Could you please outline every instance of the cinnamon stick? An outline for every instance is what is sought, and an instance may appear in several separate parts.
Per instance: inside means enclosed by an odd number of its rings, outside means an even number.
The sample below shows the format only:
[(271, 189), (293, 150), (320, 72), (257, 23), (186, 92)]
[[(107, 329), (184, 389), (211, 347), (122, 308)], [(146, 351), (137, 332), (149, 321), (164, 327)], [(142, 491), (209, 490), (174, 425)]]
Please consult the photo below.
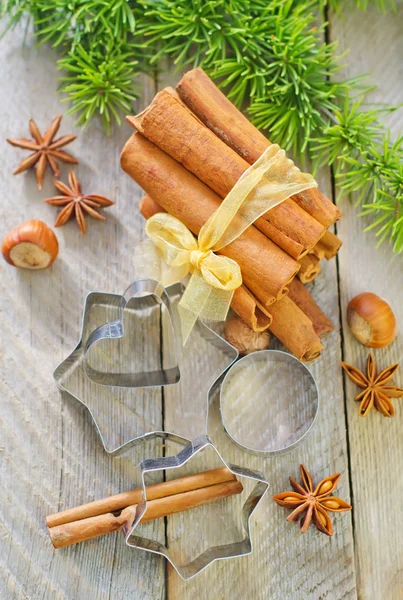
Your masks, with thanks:
[(308, 254), (311, 254), (317, 257), (319, 260), (320, 261), (325, 258), (325, 253), (324, 249), (317, 244), (315, 246)]
[[(127, 506), (117, 517), (112, 513), (108, 513), (58, 525), (48, 529), (52, 543), (55, 548), (65, 547), (122, 529), (128, 533), (135, 519), (136, 513), (136, 505)], [(243, 489), (242, 485), (237, 479), (229, 481), (154, 500), (148, 501), (146, 511), (140, 523), (145, 523), (158, 518), (167, 516), (237, 494), (241, 493)]]
[[(250, 328), (257, 332), (265, 331), (271, 325), (272, 317), (245, 286), (243, 284), (235, 290), (231, 304), (231, 307)], [(146, 194), (140, 201), (140, 211), (144, 218), (148, 219), (159, 212), (166, 212), (150, 195)]]
[(299, 280), (303, 283), (307, 283), (313, 280), (319, 273), (321, 269), (320, 264), (318, 257), (312, 254), (308, 254), (303, 257), (299, 260), (301, 267), (298, 273)]
[[(225, 198), (241, 176), (249, 167), (249, 163), (236, 153), (200, 121), (180, 100), (173, 88), (166, 88), (157, 94), (149, 106), (139, 115), (126, 118), (135, 129), (180, 163), (218, 194), (221, 198)], [(295, 259), (312, 249), (325, 232), (325, 227), (301, 208), (291, 199), (287, 199), (255, 221), (255, 226)]]
[(326, 231), (325, 233), (313, 249), (313, 253), (320, 259), (324, 257), (329, 260), (335, 256), (340, 248), (342, 244), (342, 242), (335, 234), (330, 231)]
[[(201, 68), (196, 68), (185, 74), (176, 88), (182, 100), (203, 123), (250, 164), (253, 164), (268, 146), (270, 142), (230, 101), (215, 85)], [(317, 189), (310, 189), (300, 194), (293, 196), (293, 200), (309, 214), (327, 228), (341, 217), (341, 213), (337, 207)]]
[(273, 304), (271, 309), (273, 320), (270, 330), (287, 348), (294, 355), (300, 360), (306, 362), (313, 360), (319, 356), (323, 348), (320, 339), (314, 330), (312, 322), (306, 314), (288, 297), (285, 297)]
[(127, 507), (117, 516), (111, 513), (104, 514), (83, 519), (82, 520), (74, 521), (48, 528), (48, 534), (55, 549), (62, 548), (120, 530), (125, 526), (130, 528), (135, 519), (137, 505)]
[[(182, 222), (197, 236), (202, 226), (222, 202), (219, 196), (176, 161), (138, 133), (131, 136), (122, 151), (121, 160), (122, 168), (134, 179), (153, 197), (157, 198), (162, 207)], [(287, 286), (300, 268), (299, 264), (254, 227), (250, 226), (243, 234), (230, 244), (221, 249), (219, 253), (231, 258), (239, 264), (245, 284), (265, 308), (288, 293)]]
[[(47, 516), (46, 521), (48, 527), (51, 528), (75, 521), (112, 512), (119, 511), (131, 505), (138, 504), (142, 499), (142, 487), (134, 490), (91, 502), (83, 505), (62, 511), (58, 513)], [(154, 500), (205, 487), (221, 483), (235, 480), (235, 475), (225, 467), (219, 468), (152, 485), (147, 486), (147, 500)]]
[(311, 321), (315, 332), (320, 337), (334, 330), (333, 325), (314, 300), (306, 287), (296, 278), (289, 286), (289, 297), (302, 311)]
[(269, 328), (272, 322), (272, 316), (265, 307), (260, 304), (253, 294), (249, 291), (245, 285), (242, 285), (235, 290), (231, 303), (231, 307), (238, 316), (255, 332), (262, 332)]
[(166, 212), (158, 202), (148, 194), (145, 194), (140, 201), (139, 208), (142, 215), (146, 220), (150, 218), (156, 214), (162, 212)]

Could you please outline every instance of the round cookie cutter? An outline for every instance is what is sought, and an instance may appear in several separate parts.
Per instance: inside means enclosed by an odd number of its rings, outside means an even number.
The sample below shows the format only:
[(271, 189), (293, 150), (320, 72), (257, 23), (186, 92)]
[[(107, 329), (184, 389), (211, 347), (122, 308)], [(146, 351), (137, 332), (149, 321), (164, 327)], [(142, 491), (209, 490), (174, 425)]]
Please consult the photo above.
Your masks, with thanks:
[(241, 448), (256, 455), (269, 457), (289, 452), (301, 443), (313, 428), (319, 410), (319, 390), (315, 379), (306, 365), (290, 354), (277, 350), (262, 350), (245, 356), (239, 360), (229, 369), (222, 382), (220, 393), (220, 409), (222, 422), (227, 435)]

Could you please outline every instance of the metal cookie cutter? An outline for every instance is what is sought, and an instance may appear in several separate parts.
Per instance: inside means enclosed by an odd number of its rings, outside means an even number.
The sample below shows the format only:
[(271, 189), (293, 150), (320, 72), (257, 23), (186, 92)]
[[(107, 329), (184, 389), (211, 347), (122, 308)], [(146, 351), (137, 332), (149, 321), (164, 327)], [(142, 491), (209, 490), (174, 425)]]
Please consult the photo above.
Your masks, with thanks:
[[(185, 348), (178, 341), (177, 304), (183, 289), (179, 283), (164, 290), (155, 281), (143, 280), (130, 286), (124, 295), (99, 292), (89, 292), (85, 302), (80, 339), (75, 349), (54, 371), (54, 377), (64, 397), (76, 400), (87, 409), (96, 427), (105, 451), (112, 455), (128, 446), (161, 436), (173, 429), (178, 439), (190, 440), (206, 429), (208, 397), (217, 380), (238, 357), (237, 351), (204, 323), (199, 322), (194, 329)], [(166, 415), (172, 416), (177, 410), (176, 419), (169, 421)], [(162, 328), (160, 323), (167, 320), (170, 326)], [(181, 376), (177, 383), (166, 386), (178, 378), (180, 370)], [(119, 385), (106, 385), (106, 380)], [(135, 310), (140, 306), (142, 315)], [(193, 394), (189, 401), (189, 389)], [(141, 293), (142, 297), (131, 298)]]
[[(125, 291), (121, 298), (119, 318), (100, 326), (90, 334), (85, 344), (84, 357), (84, 368), (87, 375), (94, 382), (104, 386), (135, 387), (164, 386), (177, 383), (180, 378), (179, 366), (175, 364), (171, 367), (165, 368), (162, 364), (159, 369), (131, 372), (104, 372), (92, 367), (89, 363), (90, 348), (103, 340), (123, 338), (125, 332), (124, 325), (124, 308), (132, 308), (140, 310), (162, 304), (166, 307), (171, 327), (175, 329), (175, 324), (170, 299), (164, 287), (158, 282), (148, 279), (140, 279), (132, 283)], [(174, 362), (177, 363), (176, 352), (177, 335), (175, 331), (173, 348)]]
[[(170, 562), (182, 579), (187, 580), (198, 574), (215, 560), (233, 558), (247, 555), (252, 552), (252, 542), (250, 534), (250, 517), (267, 491), (269, 484), (260, 473), (241, 467), (226, 463), (212, 442), (206, 435), (197, 437), (175, 456), (168, 456), (160, 458), (143, 460), (141, 464), (143, 495), (143, 500), (137, 505), (135, 520), (129, 527), (123, 530), (127, 545), (165, 556)], [(191, 558), (184, 558), (183, 551), (179, 554), (179, 558), (175, 554), (175, 541), (169, 541), (169, 547), (162, 542), (145, 537), (138, 532), (139, 522), (146, 513), (147, 509), (147, 495), (145, 480), (145, 474), (176, 469), (182, 467), (192, 460), (196, 460), (197, 454), (209, 451), (213, 453), (220, 466), (224, 465), (234, 474), (242, 479), (245, 484), (255, 482), (253, 489), (249, 493), (244, 489), (242, 493), (235, 527), (228, 524), (228, 518), (223, 511), (223, 505), (217, 502), (200, 508), (209, 510), (216, 504), (215, 510), (220, 510), (220, 518), (225, 521), (226, 526), (222, 528), (222, 535), (228, 536), (223, 542), (210, 545), (201, 551), (192, 547)], [(210, 524), (217, 541), (217, 529), (216, 521), (212, 522), (205, 513), (198, 523), (193, 509), (173, 516), (180, 519), (187, 515), (191, 518), (190, 525), (193, 531), (186, 533), (186, 521), (183, 521), (180, 528), (175, 527), (176, 532), (179, 528), (184, 530), (184, 539), (194, 538), (200, 545), (207, 540), (200, 528), (205, 524)], [(202, 464), (206, 464), (205, 458), (201, 458)], [(198, 533), (197, 537), (193, 535), (196, 529)], [(242, 498), (248, 493), (247, 499)], [(228, 535), (233, 536), (231, 541)]]
[(307, 366), (290, 354), (276, 350), (266, 350), (252, 353), (237, 361), (228, 371), (223, 380), (220, 392), (220, 406), (221, 418), (225, 431), (232, 440), (245, 450), (261, 456), (273, 456), (291, 451), (304, 440), (312, 429), (317, 416), (319, 405), (319, 391), (315, 380)]

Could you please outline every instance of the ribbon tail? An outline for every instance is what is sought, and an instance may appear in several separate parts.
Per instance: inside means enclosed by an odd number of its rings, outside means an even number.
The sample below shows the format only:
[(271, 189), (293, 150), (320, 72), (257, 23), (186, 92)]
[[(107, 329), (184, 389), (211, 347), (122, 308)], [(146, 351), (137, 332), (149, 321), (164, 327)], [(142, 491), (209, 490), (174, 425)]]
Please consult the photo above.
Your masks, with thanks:
[(209, 296), (199, 316), (202, 319), (208, 321), (225, 321), (233, 298), (234, 290), (228, 291), (211, 287)]
[(180, 318), (183, 345), (185, 345), (188, 338), (198, 318), (215, 321), (224, 321), (227, 316), (234, 292), (232, 291), (221, 290), (213, 287), (207, 283), (199, 272), (195, 271), (191, 277), (178, 306), (178, 310)]
[(201, 275), (199, 271), (194, 271), (188, 283), (178, 306), (178, 310), (180, 318), (182, 338), (183, 345), (185, 345), (188, 338), (197, 320), (201, 314), (210, 294), (211, 287), (206, 283)]

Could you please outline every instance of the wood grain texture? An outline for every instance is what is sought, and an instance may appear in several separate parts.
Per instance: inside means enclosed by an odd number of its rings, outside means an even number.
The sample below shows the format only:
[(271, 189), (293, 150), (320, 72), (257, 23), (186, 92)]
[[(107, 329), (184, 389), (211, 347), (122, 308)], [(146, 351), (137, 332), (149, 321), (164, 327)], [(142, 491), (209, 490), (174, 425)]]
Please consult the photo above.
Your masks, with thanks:
[[(291, 453), (275, 459), (262, 459), (245, 454), (231, 443), (220, 425), (216, 396), (212, 401), (207, 431), (227, 460), (262, 471), (271, 484), (270, 492), (251, 520), (254, 553), (247, 557), (216, 563), (185, 584), (162, 558), (126, 547), (119, 533), (56, 552), (47, 537), (44, 515), (139, 485), (138, 465), (143, 455), (151, 456), (163, 450), (151, 444), (114, 459), (105, 454), (87, 412), (61, 398), (52, 379), (53, 368), (72, 350), (78, 339), (85, 295), (92, 290), (122, 292), (132, 279), (132, 251), (143, 235), (143, 221), (136, 206), (143, 192), (120, 170), (119, 153), (131, 131), (125, 124), (106, 139), (100, 125), (94, 122), (84, 133), (74, 127), (72, 118), (63, 119), (61, 133), (79, 133), (70, 151), (81, 160), (77, 171), (85, 188), (117, 200), (115, 206), (105, 212), (106, 223), (90, 220), (85, 238), (73, 222), (57, 231), (61, 255), (50, 270), (36, 273), (22, 272), (0, 262), (0, 368), (0, 599), (170, 600), (269, 600), (331, 599), (395, 600), (403, 596), (403, 522), (398, 509), (391, 524), (391, 491), (396, 505), (403, 492), (401, 461), (403, 443), (399, 423), (403, 408), (397, 399), (397, 416), (390, 421), (375, 413), (363, 420), (358, 417), (353, 385), (347, 382), (345, 401), (340, 365), (342, 350), (346, 361), (364, 366), (366, 351), (351, 338), (345, 323), (343, 341), (340, 337), (339, 308), (344, 318), (348, 298), (367, 288), (388, 299), (401, 322), (403, 315), (399, 294), (402, 289), (401, 260), (387, 247), (376, 251), (372, 234), (362, 234), (362, 223), (347, 200), (341, 206), (345, 214), (337, 230), (344, 243), (339, 259), (341, 299), (338, 295), (336, 261), (327, 262), (311, 287), (315, 299), (335, 325), (335, 331), (325, 339), (323, 356), (310, 366), (321, 390), (321, 412), (314, 430), (306, 442)], [(2, 84), (0, 92), (1, 138), (26, 135), (28, 120), (32, 115), (43, 129), (63, 108), (56, 93), (55, 55), (51, 49), (37, 49), (31, 36), (22, 49), (23, 32), (18, 30), (0, 46)], [(402, 100), (402, 44), (398, 17), (350, 13), (342, 20), (332, 16), (332, 36), (340, 41), (341, 49), (350, 48), (351, 73), (372, 72), (381, 89), (374, 98), (396, 103)], [(352, 482), (354, 541), (351, 514), (334, 515), (335, 536), (329, 539), (312, 528), (303, 536), (285, 520), (287, 512), (271, 502), (271, 495), (289, 488), (288, 475), (299, 476), (298, 464), (303, 461), (317, 480), (333, 472), (342, 472), (339, 495), (349, 501)], [(191, 437), (203, 432), (206, 414), (204, 399), (206, 380), (214, 375), (221, 359), (216, 350), (204, 345), (184, 354), (186, 368), (178, 402), (172, 390), (156, 391), (155, 405), (161, 405), (161, 425)], [(145, 525), (147, 534), (169, 544), (178, 555), (197, 552), (200, 541), (231, 541), (239, 529), (240, 495), (229, 505), (200, 507), (194, 517), (184, 515)], [(54, 193), (49, 172), (42, 194), (37, 191), (33, 172), (14, 177), (11, 173), (24, 153), (4, 143), (0, 171), (3, 187), (0, 234), (28, 218), (40, 218), (53, 225), (57, 210), (41, 201)], [(388, 349), (374, 353), (381, 366), (403, 359), (400, 338)], [(144, 77), (138, 111), (150, 102), (158, 86)], [(176, 83), (181, 76), (166, 69), (160, 74), (158, 87)], [(403, 130), (403, 112), (389, 118), (396, 132)], [(330, 173), (322, 173), (320, 188), (330, 196)], [(347, 470), (346, 422), (349, 436), (350, 475)], [(216, 466), (214, 455), (199, 464)], [(126, 435), (129, 427), (124, 423), (116, 435)], [(170, 341), (164, 325), (162, 338), (165, 345)]]
[[(124, 126), (107, 139), (100, 125), (95, 123), (84, 133), (73, 127), (73, 118), (63, 118), (61, 133), (79, 133), (71, 151), (81, 160), (77, 172), (85, 189), (104, 194), (117, 201), (104, 224), (92, 219), (84, 238), (74, 221), (56, 231), (60, 242), (60, 256), (52, 268), (42, 272), (31, 272), (14, 269), (1, 260), (0, 267), (1, 358), (0, 475), (0, 597), (6, 599), (124, 599), (136, 592), (136, 599), (165, 598), (164, 563), (156, 557), (140, 552), (128, 550), (119, 534), (58, 552), (54, 551), (46, 533), (45, 516), (54, 511), (138, 485), (138, 464), (143, 454), (137, 449), (119, 458), (110, 458), (104, 452), (87, 413), (62, 399), (52, 378), (53, 369), (74, 347), (78, 339), (85, 296), (90, 290), (123, 291), (131, 280), (133, 248), (142, 236), (142, 225), (133, 206), (141, 193), (120, 170), (119, 153), (130, 130)], [(41, 218), (52, 226), (58, 211), (42, 202), (44, 197), (54, 195), (50, 172), (42, 193), (37, 191), (33, 172), (13, 177), (12, 172), (24, 154), (5, 143), (9, 135), (24, 136), (28, 133), (28, 119), (33, 116), (41, 128), (46, 127), (55, 115), (65, 110), (56, 93), (55, 54), (48, 48), (37, 49), (33, 38), (29, 36), (23, 49), (23, 31), (15, 31), (0, 46), (2, 82), (0, 95), (2, 158), (1, 238), (13, 226), (30, 218)], [(148, 103), (154, 94), (154, 83), (144, 79), (142, 102)], [(163, 522), (151, 524), (157, 534), (163, 530)], [(142, 450), (152, 455), (156, 450), (150, 447)], [(66, 178), (68, 169), (63, 167), (62, 178)]]
[[(195, 597), (202, 600), (235, 598), (240, 600), (247, 597), (258, 600), (314, 598), (350, 599), (356, 597), (351, 515), (334, 519), (335, 537), (329, 540), (312, 528), (302, 537), (297, 526), (292, 527), (286, 520), (287, 511), (280, 509), (271, 500), (271, 495), (288, 488), (288, 475), (299, 476), (299, 462), (306, 464), (318, 480), (330, 473), (342, 472), (340, 496), (348, 500), (349, 492), (342, 378), (339, 366), (340, 360), (339, 311), (335, 261), (325, 262), (321, 275), (311, 286), (315, 299), (334, 324), (336, 330), (323, 341), (326, 348), (321, 358), (310, 367), (318, 382), (321, 392), (321, 412), (315, 429), (306, 443), (291, 453), (277, 459), (260, 459), (249, 455), (233, 445), (221, 428), (216, 397), (211, 409), (207, 431), (227, 461), (261, 471), (269, 480), (271, 487), (267, 496), (252, 518), (251, 527), (254, 551), (251, 556), (229, 561), (217, 561), (196, 578), (184, 583), (172, 569), (168, 568), (168, 599), (185, 600)], [(183, 394), (179, 411), (172, 406), (173, 390), (166, 388), (165, 393), (165, 422), (168, 430), (183, 427), (183, 415), (189, 413), (189, 398)], [(200, 366), (205, 360), (205, 350), (192, 345), (186, 356), (188, 386), (193, 385), (196, 391), (201, 380)], [(218, 523), (225, 534), (226, 522), (219, 508), (211, 506), (208, 512), (211, 520), (210, 527), (204, 530), (206, 539), (221, 539), (215, 529)], [(168, 539), (184, 534), (188, 515), (176, 515), (174, 519), (168, 521)], [(323, 172), (319, 182), (320, 188), (331, 198), (330, 173)], [(159, 89), (178, 80), (179, 76), (164, 75), (159, 82)]]
[[(349, 515), (334, 519), (335, 536), (330, 540), (312, 528), (302, 537), (297, 526), (291, 526), (286, 520), (287, 512), (272, 503), (271, 495), (289, 488), (288, 475), (299, 476), (299, 463), (305, 463), (318, 480), (330, 473), (341, 472), (340, 496), (349, 499), (349, 492), (342, 384), (340, 369), (340, 346), (335, 261), (324, 264), (324, 273), (314, 282), (313, 295), (335, 325), (335, 332), (325, 339), (326, 348), (321, 358), (310, 366), (321, 390), (321, 412), (315, 429), (306, 442), (291, 453), (281, 457), (261, 459), (247, 454), (232, 444), (222, 429), (216, 397), (210, 411), (208, 432), (224, 457), (230, 462), (261, 471), (272, 485), (268, 495), (252, 517), (251, 528), (254, 550), (252, 555), (234, 560), (216, 562), (196, 578), (184, 583), (169, 568), (168, 585), (168, 598), (178, 600), (196, 598), (203, 600), (231, 598), (278, 599), (320, 598), (351, 599), (356, 597), (351, 520)], [(211, 521), (203, 539), (220, 539), (216, 530), (220, 523), (224, 535), (227, 526), (219, 507), (211, 507), (209, 512)], [(181, 415), (188, 409), (186, 397), (181, 411), (170, 411), (171, 402), (165, 401), (165, 420), (171, 430), (182, 424)], [(192, 346), (193, 356), (188, 355), (189, 373), (196, 373), (205, 354)], [(179, 531), (183, 534), (187, 516), (176, 515), (174, 524), (168, 523), (168, 538)], [(326, 190), (328, 179), (324, 177), (320, 188)]]
[[(402, 424), (403, 408), (401, 400), (395, 400), (396, 416), (388, 420), (378, 413), (371, 413), (365, 419), (358, 416), (358, 405), (352, 400), (357, 393), (354, 384), (346, 380), (346, 400), (350, 454), (350, 474), (351, 478), (357, 574), (359, 597), (363, 600), (383, 599), (396, 600), (403, 598), (403, 518), (400, 511), (394, 512), (394, 499), (403, 496), (402, 462), (403, 450)], [(403, 321), (403, 305), (401, 299), (403, 287), (402, 257), (394, 255), (387, 244), (376, 250), (376, 236), (371, 232), (363, 233), (363, 227), (370, 222), (359, 218), (351, 202), (346, 199), (340, 205), (345, 215), (338, 227), (338, 234), (344, 241), (339, 255), (341, 302), (344, 335), (343, 352), (344, 360), (361, 368), (365, 366), (368, 351), (353, 338), (346, 323), (346, 305), (351, 298), (361, 291), (371, 291), (388, 300), (394, 311), (401, 330), (397, 338), (388, 348), (374, 351), (375, 360), (380, 369), (398, 361), (402, 366), (403, 350), (401, 328)], [(403, 101), (402, 79), (403, 75), (402, 3), (398, 2), (398, 14), (379, 15), (373, 8), (367, 14), (355, 13), (344, 19), (332, 17), (331, 37), (338, 40), (341, 52), (350, 47), (348, 76), (368, 72), (379, 87), (371, 93), (371, 101), (390, 103), (396, 105)], [(403, 111), (401, 109), (387, 119), (394, 135), (401, 134), (403, 127)], [(394, 379), (402, 385), (403, 375), (401, 370)]]

